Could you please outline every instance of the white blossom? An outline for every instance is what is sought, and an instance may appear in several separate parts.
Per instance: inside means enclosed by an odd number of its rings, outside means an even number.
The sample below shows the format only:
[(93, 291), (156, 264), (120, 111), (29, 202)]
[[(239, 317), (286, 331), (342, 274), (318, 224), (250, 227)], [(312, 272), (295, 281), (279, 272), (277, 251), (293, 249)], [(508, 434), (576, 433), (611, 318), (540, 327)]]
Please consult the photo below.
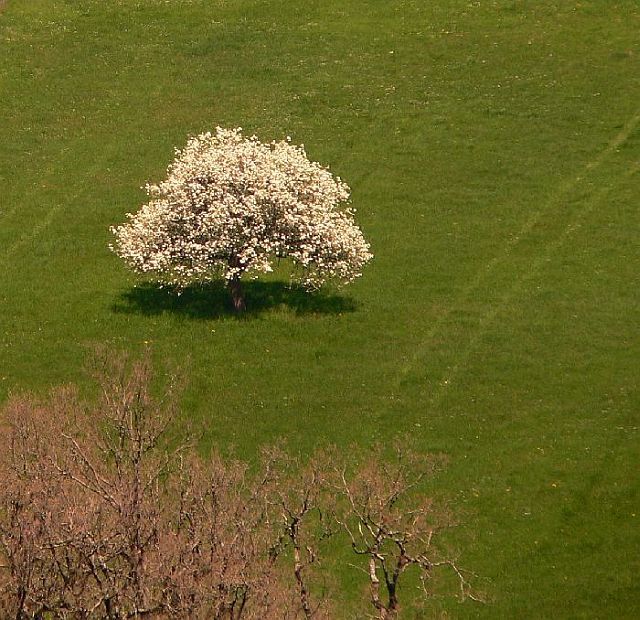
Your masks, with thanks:
[(136, 214), (127, 214), (129, 222), (112, 228), (116, 242), (110, 247), (136, 272), (150, 275), (158, 281), (183, 287), (193, 282), (224, 278), (227, 282), (236, 281), (245, 274), (255, 275), (271, 271), (276, 259), (288, 257), (298, 268), (295, 278), (311, 289), (329, 280), (346, 283), (359, 276), (363, 267), (372, 257), (369, 246), (354, 220), (353, 210), (344, 205), (349, 201), (350, 189), (341, 179), (333, 176), (327, 168), (309, 160), (303, 146), (292, 145), (288, 139), (264, 144), (255, 137), (245, 138), (240, 128), (230, 130), (217, 128), (215, 133), (205, 133), (189, 139), (184, 149), (178, 150), (164, 181), (144, 187), (150, 199)]

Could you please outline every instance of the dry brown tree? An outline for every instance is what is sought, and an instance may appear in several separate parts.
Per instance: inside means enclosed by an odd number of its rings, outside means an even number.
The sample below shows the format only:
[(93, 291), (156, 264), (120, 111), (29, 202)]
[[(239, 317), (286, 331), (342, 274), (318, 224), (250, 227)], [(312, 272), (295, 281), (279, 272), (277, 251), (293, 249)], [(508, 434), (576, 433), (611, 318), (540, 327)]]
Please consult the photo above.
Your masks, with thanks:
[(160, 541), (168, 522), (163, 479), (184, 446), (169, 449), (165, 432), (175, 412), (174, 382), (170, 380), (165, 396), (155, 400), (150, 393), (150, 363), (148, 357), (128, 365), (125, 358), (99, 355), (93, 366), (102, 391), (98, 404), (87, 408), (74, 388), (57, 389), (45, 403), (24, 396), (11, 399), (4, 412), (10, 431), (3, 436), (1, 493), (3, 514), (0, 523), (0, 538), (8, 570), (4, 580), (3, 610), (15, 618), (40, 617), (47, 612), (55, 617), (120, 618), (152, 616), (162, 609), (167, 593), (163, 575), (158, 571), (163, 562)]
[(175, 538), (170, 545), (176, 556), (172, 564), (175, 568), (172, 576), (174, 597), (167, 610), (177, 617), (225, 618), (231, 620), (269, 618), (298, 618), (295, 595), (282, 579), (278, 562), (280, 553), (272, 551), (279, 535), (268, 519), (268, 499), (277, 476), (275, 461), (266, 461), (261, 469), (252, 473), (247, 464), (236, 460), (225, 459), (214, 453), (207, 461), (192, 456), (181, 463), (178, 490), (177, 524), (173, 532)]
[[(268, 520), (275, 525), (276, 538), (269, 554), (273, 558), (288, 554), (289, 561), (286, 565), (293, 574), (300, 609), (306, 619), (328, 617), (331, 612), (325, 576), (324, 583), (316, 569), (320, 563), (320, 548), (323, 542), (335, 534), (333, 517), (335, 507), (332, 495), (328, 491), (328, 475), (330, 471), (330, 453), (319, 449), (308, 461), (293, 457), (277, 447), (263, 450), (263, 461), (277, 463), (276, 472), (267, 500)], [(315, 585), (315, 599), (312, 590), (311, 584)]]
[[(98, 405), (87, 406), (73, 387), (55, 390), (46, 401), (24, 396), (12, 398), (3, 411), (7, 427), (2, 435), (0, 494), (0, 546), (4, 570), (0, 570), (0, 616), (19, 619), (48, 617), (57, 618), (174, 618), (238, 619), (320, 617), (319, 606), (311, 610), (307, 591), (300, 588), (303, 561), (287, 558), (288, 540), (299, 550), (301, 526), (280, 518), (299, 501), (303, 503), (301, 517), (310, 510), (309, 495), (298, 498), (294, 492), (292, 462), (283, 452), (270, 451), (253, 473), (245, 463), (215, 454), (203, 460), (184, 442), (173, 441), (178, 381), (172, 376), (160, 398), (152, 396), (150, 355), (136, 361), (99, 352), (90, 367), (101, 389)], [(287, 578), (288, 565), (295, 578)]]
[(409, 566), (418, 567), (429, 578), (437, 567), (449, 566), (458, 578), (463, 596), (471, 594), (465, 575), (449, 557), (436, 555), (434, 541), (441, 526), (448, 524), (441, 511), (422, 498), (418, 485), (435, 464), (401, 448), (395, 461), (388, 461), (378, 449), (356, 469), (341, 465), (337, 452), (317, 454), (306, 461), (278, 448), (266, 449), (259, 463), (252, 465), (214, 453), (206, 458), (199, 456), (186, 437), (176, 437), (180, 380), (171, 374), (162, 392), (154, 391), (149, 353), (135, 361), (98, 351), (90, 368), (100, 388), (100, 397), (89, 405), (72, 386), (54, 390), (46, 400), (23, 395), (11, 398), (3, 409), (0, 442), (0, 617), (16, 619), (82, 619), (177, 618), (225, 620), (287, 620), (336, 617), (340, 597), (321, 561), (323, 542), (342, 531), (354, 551), (367, 559), (370, 599), (378, 618), (394, 618), (399, 610), (399, 580)]
[(400, 610), (399, 586), (404, 573), (411, 568), (417, 569), (425, 595), (429, 596), (430, 592), (427, 583), (439, 568), (447, 567), (452, 570), (457, 579), (461, 598), (481, 599), (472, 589), (468, 580), (469, 574), (461, 569), (451, 555), (444, 553), (439, 539), (441, 532), (455, 524), (449, 512), (425, 495), (421, 487), (443, 464), (443, 458), (433, 455), (420, 455), (407, 447), (411, 443), (408, 437), (395, 441), (393, 458), (388, 458), (382, 446), (376, 446), (367, 458), (353, 469), (344, 464), (334, 467), (333, 484), (336, 492), (343, 500), (342, 507), (337, 514), (337, 520), (348, 536), (353, 552), (365, 559), (369, 586), (370, 600), (380, 620), (389, 620), (397, 617)]

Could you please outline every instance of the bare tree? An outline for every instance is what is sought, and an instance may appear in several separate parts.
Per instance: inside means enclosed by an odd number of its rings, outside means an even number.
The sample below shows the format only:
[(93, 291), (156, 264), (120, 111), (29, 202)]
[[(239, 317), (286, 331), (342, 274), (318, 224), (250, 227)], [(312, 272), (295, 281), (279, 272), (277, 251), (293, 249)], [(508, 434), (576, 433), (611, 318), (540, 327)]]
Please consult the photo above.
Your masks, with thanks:
[(336, 518), (348, 536), (354, 553), (365, 558), (371, 601), (380, 620), (389, 620), (397, 617), (400, 609), (399, 584), (406, 570), (412, 567), (418, 569), (425, 593), (429, 594), (425, 582), (432, 577), (435, 569), (446, 566), (453, 570), (458, 579), (461, 598), (479, 599), (472, 591), (465, 574), (450, 556), (442, 554), (436, 542), (439, 533), (454, 523), (446, 510), (421, 494), (421, 486), (443, 463), (443, 458), (430, 455), (418, 455), (407, 447), (407, 439), (396, 441), (394, 459), (388, 460), (381, 446), (376, 447), (367, 459), (352, 471), (344, 464), (334, 468), (334, 489), (345, 501)]
[(179, 506), (175, 534), (176, 571), (172, 577), (174, 585), (174, 599), (168, 609), (177, 617), (201, 617), (201, 611), (206, 609), (206, 617), (230, 619), (271, 617), (274, 605), (282, 605), (280, 588), (269, 553), (272, 537), (266, 518), (265, 498), (272, 475), (268, 468), (260, 475), (250, 475), (247, 465), (238, 461), (227, 461), (214, 454), (208, 461), (192, 458), (182, 463), (179, 487)]
[(89, 410), (73, 389), (56, 390), (45, 404), (23, 396), (12, 400), (6, 410), (10, 428), (8, 449), (4, 451), (2, 498), (7, 514), (0, 527), (0, 537), (14, 586), (21, 581), (14, 617), (36, 617), (45, 612), (84, 617), (124, 618), (151, 616), (162, 608), (163, 590), (156, 570), (162, 554), (158, 546), (161, 530), (167, 526), (162, 480), (184, 445), (168, 449), (165, 432), (175, 412), (174, 381), (170, 381), (167, 393), (158, 401), (149, 394), (150, 364), (148, 356), (129, 365), (123, 357), (108, 360), (98, 357), (94, 366), (102, 390), (98, 405)]
[(329, 610), (325, 587), (318, 583), (315, 602), (311, 589), (311, 583), (317, 580), (317, 571), (312, 570), (320, 563), (320, 544), (335, 533), (332, 520), (334, 503), (328, 491), (329, 453), (319, 450), (305, 463), (274, 447), (263, 451), (264, 462), (278, 462), (277, 473), (267, 498), (269, 519), (276, 525), (277, 538), (270, 551), (270, 557), (274, 559), (287, 551), (291, 552), (291, 563), (300, 609), (306, 619), (328, 617)]
[[(123, 619), (149, 617), (202, 618), (222, 620), (292, 618), (303, 616), (300, 594), (287, 580), (283, 537), (290, 525), (274, 517), (275, 498), (290, 501), (284, 490), (293, 473), (283, 470), (294, 463), (282, 452), (270, 451), (256, 472), (252, 473), (246, 463), (212, 454), (207, 460), (197, 456), (185, 442), (171, 443), (167, 432), (177, 416), (176, 398), (179, 381), (171, 377), (164, 395), (156, 399), (149, 393), (152, 380), (149, 354), (137, 362), (99, 352), (90, 367), (100, 387), (100, 401), (92, 408), (83, 403), (75, 389), (56, 390), (45, 403), (28, 397), (14, 397), (4, 410), (8, 425), (0, 485), (0, 543), (6, 566), (0, 575), (2, 617), (39, 618), (46, 612), (56, 617)], [(300, 540), (298, 524), (292, 539)]]
[(176, 438), (177, 400), (182, 382), (172, 374), (160, 396), (154, 394), (149, 353), (136, 362), (99, 351), (90, 368), (101, 389), (97, 404), (86, 404), (74, 387), (57, 388), (45, 401), (22, 395), (10, 399), (3, 412), (7, 427), (0, 435), (0, 617), (19, 620), (64, 618), (83, 619), (176, 618), (227, 620), (289, 620), (334, 617), (338, 593), (326, 586), (331, 577), (321, 561), (323, 541), (343, 531), (355, 553), (366, 558), (370, 597), (379, 618), (395, 618), (399, 612), (399, 581), (408, 568), (417, 567), (425, 581), (440, 567), (449, 566), (458, 578), (462, 597), (473, 596), (465, 574), (448, 554), (438, 554), (435, 542), (439, 531), (451, 523), (445, 512), (423, 498), (421, 484), (439, 462), (401, 447), (390, 463), (378, 449), (356, 469), (342, 464), (337, 452), (319, 452), (306, 462), (277, 447), (266, 450), (256, 466), (215, 453), (204, 459), (195, 453), (187, 438)]

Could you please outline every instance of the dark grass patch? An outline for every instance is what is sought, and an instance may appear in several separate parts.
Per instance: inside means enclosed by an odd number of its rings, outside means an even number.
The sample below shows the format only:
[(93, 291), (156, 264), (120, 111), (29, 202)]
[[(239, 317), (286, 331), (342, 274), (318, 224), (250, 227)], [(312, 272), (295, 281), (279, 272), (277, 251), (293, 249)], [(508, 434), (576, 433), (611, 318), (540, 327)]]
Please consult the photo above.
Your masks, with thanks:
[(356, 311), (357, 303), (353, 298), (320, 291), (309, 291), (299, 286), (278, 282), (249, 281), (242, 284), (246, 296), (247, 310), (240, 314), (233, 310), (228, 291), (222, 282), (215, 282), (191, 286), (179, 291), (171, 287), (162, 287), (153, 283), (146, 283), (134, 286), (128, 291), (122, 294), (121, 299), (112, 306), (115, 313), (132, 313), (147, 316), (169, 313), (194, 319), (205, 320), (231, 316), (241, 320), (255, 317), (274, 309), (287, 309), (299, 316), (318, 314), (329, 314), (338, 315)]

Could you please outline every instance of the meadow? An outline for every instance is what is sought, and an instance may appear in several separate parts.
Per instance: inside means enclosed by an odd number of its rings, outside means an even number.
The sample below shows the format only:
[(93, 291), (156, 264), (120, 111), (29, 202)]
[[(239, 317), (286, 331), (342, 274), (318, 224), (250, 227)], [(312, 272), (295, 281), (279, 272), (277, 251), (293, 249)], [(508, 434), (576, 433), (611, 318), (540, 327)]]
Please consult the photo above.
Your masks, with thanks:
[[(261, 445), (282, 437), (302, 455), (328, 443), (362, 450), (408, 432), (422, 450), (447, 454), (450, 466), (433, 481), (432, 493), (450, 498), (463, 524), (455, 536), (461, 564), (476, 571), (490, 599), (485, 605), (438, 598), (430, 609), (457, 618), (631, 618), (640, 617), (640, 442), (638, 437), (640, 393), (640, 213), (640, 7), (635, 0), (304, 0), (8, 0), (0, 14), (0, 403), (13, 391), (39, 391), (69, 380), (84, 385), (83, 361), (91, 342), (136, 352), (150, 344), (161, 368), (165, 360), (186, 368), (190, 379), (182, 402), (185, 415), (203, 432), (202, 449), (216, 444), (251, 459)], [(284, 273), (249, 286), (247, 317), (234, 317), (218, 286), (194, 289), (177, 298), (136, 279), (109, 249), (110, 229), (145, 200), (142, 184), (161, 179), (174, 152), (189, 136), (217, 126), (241, 127), (267, 141), (288, 136), (350, 184), (358, 220), (376, 256), (355, 285), (311, 296), (284, 287)]]

